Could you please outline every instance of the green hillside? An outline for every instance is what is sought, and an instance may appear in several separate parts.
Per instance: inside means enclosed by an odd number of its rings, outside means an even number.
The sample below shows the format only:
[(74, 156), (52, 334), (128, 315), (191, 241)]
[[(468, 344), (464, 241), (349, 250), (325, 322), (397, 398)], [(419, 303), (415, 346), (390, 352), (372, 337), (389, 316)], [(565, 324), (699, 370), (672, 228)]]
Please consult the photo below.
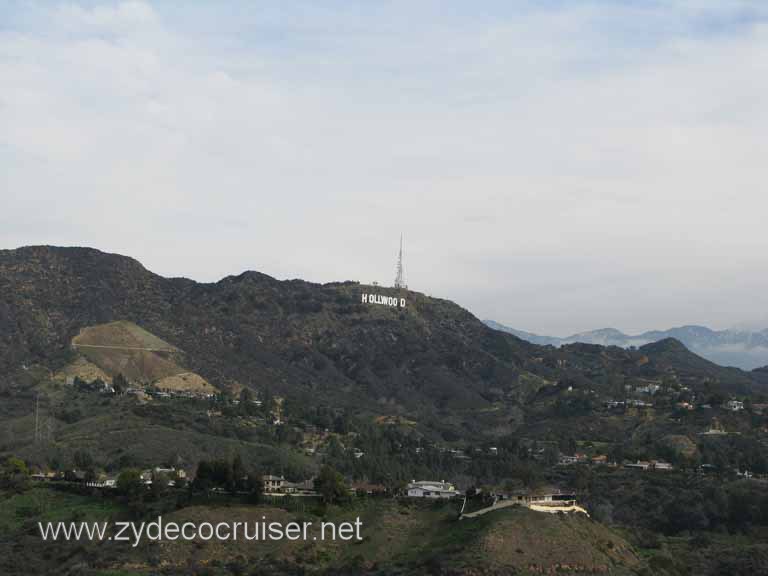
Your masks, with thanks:
[[(292, 545), (254, 550), (231, 545), (148, 546), (128, 553), (111, 545), (42, 549), (20, 519), (31, 510), (25, 494), (5, 493), (3, 550), (30, 550), (29, 562), (65, 567), (70, 574), (251, 574), (259, 565), (266, 574), (487, 574), (581, 572), (687, 575), (759, 572), (766, 566), (760, 540), (768, 524), (768, 400), (764, 372), (723, 368), (698, 357), (673, 339), (634, 349), (577, 344), (556, 348), (531, 344), (489, 328), (457, 304), (418, 293), (350, 282), (323, 284), (277, 280), (251, 271), (210, 284), (158, 277), (132, 259), (81, 248), (34, 247), (0, 252), (0, 463), (18, 456), (34, 471), (58, 471), (70, 477), (114, 477), (126, 470), (173, 466), (194, 476), (201, 462), (240, 460), (250, 475), (279, 474), (295, 482), (312, 479), (323, 466), (337, 471), (346, 482), (373, 485), (390, 496), (384, 500), (353, 499), (344, 507), (288, 506), (275, 514), (366, 516), (368, 540), (353, 546)], [(413, 479), (447, 479), (478, 497), (477, 506), (487, 505), (488, 494), (559, 486), (575, 491), (593, 519), (497, 511), (471, 522), (455, 522), (455, 508), (399, 504), (391, 498)], [(200, 519), (259, 514), (251, 501), (202, 499), (210, 487), (196, 487), (155, 498), (150, 489), (139, 511), (119, 498), (76, 491), (73, 507), (108, 514), (190, 514)], [(216, 388), (216, 394), (171, 394), (184, 386), (200, 390), (201, 381)], [(119, 392), (98, 385), (103, 379), (124, 380)], [(60, 492), (46, 509), (57, 509)]]
[[(485, 574), (596, 573), (629, 574), (641, 564), (631, 545), (615, 533), (581, 515), (571, 516), (540, 514), (521, 509), (504, 509), (475, 520), (457, 520), (455, 505), (395, 502), (390, 500), (366, 500), (347, 508), (311, 509), (299, 514), (269, 505), (245, 506), (234, 501), (224, 506), (195, 504), (164, 513), (163, 521), (179, 523), (224, 522), (311, 522), (317, 527), (323, 522), (362, 521), (361, 541), (239, 541), (145, 542), (136, 547), (124, 542), (44, 543), (35, 538), (36, 521), (53, 522), (60, 520), (115, 521), (129, 517), (127, 509), (118, 502), (40, 488), (22, 495), (0, 494), (0, 523), (5, 537), (0, 542), (0, 569), (10, 576), (29, 570), (56, 570), (57, 574), (88, 576), (115, 574), (141, 576), (160, 573), (168, 575), (211, 574), (232, 574), (253, 567), (274, 575), (313, 574), (437, 574), (450, 569), (452, 574)], [(12, 562), (7, 552), (18, 542), (26, 543)]]

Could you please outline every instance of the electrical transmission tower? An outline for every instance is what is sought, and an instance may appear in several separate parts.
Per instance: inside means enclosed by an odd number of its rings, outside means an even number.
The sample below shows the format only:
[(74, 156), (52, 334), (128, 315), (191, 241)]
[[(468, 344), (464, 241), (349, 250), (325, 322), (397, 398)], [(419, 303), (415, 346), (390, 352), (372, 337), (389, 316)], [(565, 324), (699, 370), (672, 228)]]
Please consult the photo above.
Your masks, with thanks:
[(401, 233), (400, 241), (399, 256), (398, 254), (397, 269), (396, 278), (394, 283), (394, 287), (400, 289), (407, 289), (407, 285), (405, 282), (403, 264), (403, 238)]

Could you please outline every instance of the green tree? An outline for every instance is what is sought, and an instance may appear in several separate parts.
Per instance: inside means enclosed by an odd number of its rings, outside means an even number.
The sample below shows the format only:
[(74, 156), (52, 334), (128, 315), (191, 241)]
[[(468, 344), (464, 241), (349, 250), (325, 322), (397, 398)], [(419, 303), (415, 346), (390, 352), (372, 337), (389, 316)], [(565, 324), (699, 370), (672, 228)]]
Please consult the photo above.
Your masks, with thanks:
[(9, 490), (20, 492), (26, 490), (29, 485), (29, 480), (30, 472), (25, 462), (19, 458), (13, 457), (8, 457), (0, 468), (0, 487)]
[(118, 373), (113, 380), (113, 387), (117, 395), (121, 395), (125, 393), (129, 386), (129, 383), (125, 376), (121, 373)]
[(227, 487), (233, 492), (245, 489), (245, 483), (248, 477), (241, 455), (238, 452), (234, 457), (232, 463), (231, 485)]
[(140, 499), (144, 491), (144, 487), (140, 471), (132, 468), (122, 471), (117, 478), (117, 488), (118, 492), (130, 500), (135, 500)]
[(315, 489), (320, 495), (323, 501), (327, 504), (337, 504), (347, 500), (349, 495), (347, 486), (342, 475), (332, 467), (326, 465), (321, 468), (320, 473), (315, 481)]
[(253, 402), (254, 398), (253, 392), (248, 388), (243, 388), (240, 394), (239, 399), (240, 403), (239, 410), (242, 414), (249, 415), (254, 414), (256, 408)]
[(256, 504), (260, 502), (263, 494), (264, 488), (261, 475), (252, 470), (247, 476), (244, 482), (243, 489), (244, 491), (248, 492), (250, 503)]
[(74, 452), (73, 461), (76, 468), (84, 471), (94, 466), (94, 460), (91, 454), (85, 450), (80, 449)]
[(544, 456), (544, 461), (547, 466), (551, 467), (557, 465), (559, 460), (560, 454), (559, 450), (556, 444), (549, 444), (545, 447)]
[(151, 490), (154, 496), (159, 497), (163, 495), (167, 491), (169, 484), (169, 477), (163, 471), (158, 473), (153, 473)]

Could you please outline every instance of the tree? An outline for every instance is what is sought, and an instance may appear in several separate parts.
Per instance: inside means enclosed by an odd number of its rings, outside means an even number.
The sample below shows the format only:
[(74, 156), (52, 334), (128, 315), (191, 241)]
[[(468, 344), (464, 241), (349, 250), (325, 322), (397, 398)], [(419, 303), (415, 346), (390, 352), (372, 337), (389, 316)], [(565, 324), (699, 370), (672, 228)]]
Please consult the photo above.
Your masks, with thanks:
[(86, 470), (93, 467), (94, 461), (92, 455), (88, 452), (84, 450), (80, 449), (74, 452), (73, 461), (76, 468), (80, 470)]
[(132, 468), (122, 471), (117, 478), (117, 488), (118, 492), (130, 500), (134, 500), (140, 498), (144, 490), (140, 470)]
[(327, 504), (337, 504), (347, 500), (349, 495), (347, 486), (342, 475), (332, 467), (326, 465), (322, 467), (319, 475), (315, 481), (315, 490), (320, 494), (323, 501)]
[(526, 463), (521, 463), (514, 467), (510, 472), (512, 477), (519, 479), (526, 488), (530, 489), (534, 488), (540, 484), (542, 480), (542, 475), (541, 471), (536, 464), (525, 462)]
[(713, 394), (708, 398), (708, 404), (713, 407), (721, 407), (726, 401), (726, 397), (721, 394), (717, 392)]
[(578, 446), (576, 441), (574, 437), (569, 435), (562, 441), (560, 445), (561, 451), (569, 455), (574, 455), (578, 450)]
[(560, 457), (560, 453), (558, 448), (556, 444), (549, 444), (545, 447), (544, 456), (544, 461), (547, 466), (551, 467), (557, 465)]
[(333, 428), (334, 432), (339, 434), (346, 435), (349, 431), (349, 421), (346, 413), (342, 413), (337, 416), (334, 421)]
[(198, 465), (193, 485), (194, 489), (206, 492), (213, 487), (213, 469), (211, 463), (206, 460), (201, 460)]
[(245, 483), (248, 476), (241, 456), (238, 452), (233, 458), (232, 465), (231, 482), (229, 488), (231, 492), (233, 492), (244, 489)]
[(113, 387), (117, 395), (121, 395), (125, 393), (129, 386), (129, 383), (125, 376), (121, 373), (118, 373), (113, 380)]
[(264, 386), (261, 394), (262, 404), (261, 408), (268, 419), (274, 407), (274, 398), (271, 390), (268, 386)]
[(152, 479), (152, 492), (155, 497), (162, 496), (166, 492), (169, 485), (169, 481), (168, 475), (162, 472), (154, 473)]
[(8, 457), (0, 469), (0, 487), (9, 490), (20, 492), (26, 490), (29, 484), (29, 469), (24, 461), (15, 457)]
[(254, 403), (255, 398), (253, 392), (248, 388), (243, 388), (240, 394), (239, 398), (240, 404), (239, 408), (241, 413), (247, 415), (253, 415), (256, 411), (256, 407)]
[(260, 475), (253, 471), (248, 474), (244, 481), (243, 490), (248, 493), (250, 502), (255, 504), (260, 503), (264, 488), (263, 483)]
[(609, 525), (613, 524), (613, 505), (607, 501), (602, 501), (592, 506), (592, 518), (597, 521), (604, 524)]

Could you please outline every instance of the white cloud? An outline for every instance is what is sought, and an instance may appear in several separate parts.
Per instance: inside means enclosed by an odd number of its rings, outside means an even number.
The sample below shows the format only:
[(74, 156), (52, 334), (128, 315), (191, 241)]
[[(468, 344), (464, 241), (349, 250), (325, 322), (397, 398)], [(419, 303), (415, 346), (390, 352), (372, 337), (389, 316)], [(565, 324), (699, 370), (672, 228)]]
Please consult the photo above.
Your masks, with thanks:
[(432, 4), (329, 8), (300, 3), (231, 7), (231, 11), (130, 2), (92, 8), (69, 4), (33, 11), (0, 32), (0, 161), (3, 211), (0, 244), (8, 247), (29, 243), (86, 244), (134, 255), (156, 272), (210, 280), (251, 267), (285, 278), (391, 280), (398, 233), (405, 230), (412, 287), (457, 300), (480, 315), (539, 332), (562, 334), (609, 324), (632, 332), (694, 322), (723, 326), (742, 321), (768, 304), (764, 218), (768, 204), (762, 169), (768, 123), (763, 95), (768, 92), (768, 28), (757, 19), (758, 4), (681, 2), (636, 7), (587, 4), (501, 15), (502, 5), (481, 14), (449, 14)]

